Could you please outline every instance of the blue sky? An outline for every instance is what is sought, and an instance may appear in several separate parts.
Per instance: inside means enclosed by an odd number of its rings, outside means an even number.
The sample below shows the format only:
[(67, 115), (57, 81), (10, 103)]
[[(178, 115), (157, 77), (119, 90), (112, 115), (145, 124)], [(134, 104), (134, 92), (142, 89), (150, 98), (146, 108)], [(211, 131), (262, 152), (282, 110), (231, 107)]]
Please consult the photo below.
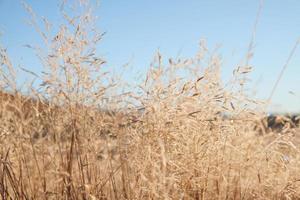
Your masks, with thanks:
[[(223, 59), (223, 75), (224, 79), (228, 78), (235, 66), (241, 62), (246, 53), (260, 1), (258, 0), (174, 0), (102, 0), (96, 14), (99, 18), (97, 24), (101, 31), (107, 32), (103, 41), (99, 46), (99, 51), (111, 66), (118, 67), (130, 61), (132, 68), (137, 71), (145, 72), (151, 61), (155, 52), (159, 49), (161, 53), (167, 57), (184, 56), (193, 56), (197, 51), (199, 40), (205, 38), (210, 48), (219, 44), (223, 45), (219, 51)], [(266, 100), (291, 50), (300, 36), (300, 0), (265, 0), (256, 33), (254, 57), (250, 63), (255, 68), (250, 77), (252, 81), (250, 85), (257, 91), (257, 97)], [(37, 44), (41, 42), (34, 30), (26, 24), (28, 17), (19, 0), (0, 0), (0, 29), (3, 34), (0, 39), (4, 47), (8, 48), (9, 54), (16, 65), (20, 64), (29, 69), (37, 72), (41, 70), (39, 63), (35, 57), (34, 53), (23, 47), (24, 44)], [(270, 109), (274, 111), (296, 112), (300, 110), (300, 47), (292, 59), (274, 95)], [(59, 22), (58, 1), (25, 0), (38, 15), (47, 17), (51, 22)], [(294, 95), (288, 92), (292, 91)]]

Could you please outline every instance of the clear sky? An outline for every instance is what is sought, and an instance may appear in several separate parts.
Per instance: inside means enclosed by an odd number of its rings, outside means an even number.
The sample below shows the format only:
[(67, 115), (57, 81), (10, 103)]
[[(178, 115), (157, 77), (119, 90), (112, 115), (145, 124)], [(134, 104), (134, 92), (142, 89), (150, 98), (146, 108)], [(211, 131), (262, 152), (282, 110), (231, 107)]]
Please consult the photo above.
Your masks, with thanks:
[[(145, 72), (155, 52), (159, 49), (162, 54), (168, 57), (180, 55), (185, 56), (193, 56), (197, 50), (199, 40), (204, 37), (211, 48), (221, 43), (221, 48), (219, 52), (223, 58), (223, 76), (226, 80), (231, 73), (233, 69), (243, 58), (246, 53), (259, 5), (259, 0), (145, 0), (102, 0), (96, 14), (99, 18), (97, 24), (100, 30), (107, 32), (103, 41), (99, 46), (99, 50), (110, 65), (117, 67), (130, 61), (132, 67), (138, 71)], [(265, 0), (257, 29), (255, 44), (255, 54), (250, 63), (254, 67), (254, 71), (251, 75), (252, 84), (257, 92), (257, 96), (263, 99), (267, 98), (291, 50), (300, 36), (300, 0)], [(28, 17), (19, 0), (0, 0), (0, 29), (3, 34), (0, 39), (2, 44), (7, 48), (10, 56), (16, 65), (20, 64), (29, 69), (37, 72), (41, 70), (40, 66), (33, 53), (29, 51), (22, 45), (34, 43), (38, 45), (40, 41), (34, 30), (25, 23)], [(300, 112), (300, 47), (292, 59), (278, 87), (272, 100), (271, 111)], [(59, 22), (58, 1), (25, 0), (38, 15), (44, 16), (54, 23)]]

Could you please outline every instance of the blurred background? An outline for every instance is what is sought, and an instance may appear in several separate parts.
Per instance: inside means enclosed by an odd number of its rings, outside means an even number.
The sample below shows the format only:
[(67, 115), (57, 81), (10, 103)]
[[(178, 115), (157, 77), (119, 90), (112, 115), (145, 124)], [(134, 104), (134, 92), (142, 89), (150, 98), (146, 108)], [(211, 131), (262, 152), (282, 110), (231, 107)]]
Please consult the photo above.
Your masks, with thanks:
[[(190, 0), (186, 1), (172, 0), (161, 1), (157, 0), (148, 1), (130, 0), (125, 1), (109, 0), (95, 1), (95, 12), (98, 17), (97, 26), (101, 31), (106, 33), (103, 40), (98, 47), (98, 52), (108, 63), (112, 70), (116, 70), (128, 63), (131, 70), (124, 75), (129, 82), (140, 81), (136, 74), (142, 74), (146, 72), (156, 51), (167, 57), (191, 57), (197, 52), (199, 40), (205, 39), (210, 50), (220, 46), (217, 52), (223, 58), (222, 75), (225, 83), (232, 74), (233, 69), (244, 61), (248, 48), (258, 11), (262, 1), (231, 0), (225, 1), (209, 0)], [(294, 0), (281, 1), (277, 0), (265, 0), (262, 5), (254, 43), (254, 55), (249, 64), (254, 67), (247, 88), (251, 88), (251, 93), (260, 99), (267, 99), (292, 49), (300, 36), (300, 1)], [(22, 5), (22, 1), (16, 0), (0, 0), (0, 21), (1, 43), (8, 51), (15, 66), (20, 66), (40, 74), (41, 65), (34, 52), (23, 46), (27, 44), (36, 45), (42, 45), (42, 40), (33, 28), (28, 24), (29, 16)], [(300, 112), (300, 48), (298, 48), (291, 60), (274, 94), (271, 105), (268, 109), (269, 112), (294, 113)], [(27, 4), (31, 5), (36, 15), (46, 17), (55, 26), (61, 23), (59, 8), (61, 1), (51, 1), (25, 0)], [(23, 72), (20, 76), (20, 82), (24, 82), (30, 78)]]

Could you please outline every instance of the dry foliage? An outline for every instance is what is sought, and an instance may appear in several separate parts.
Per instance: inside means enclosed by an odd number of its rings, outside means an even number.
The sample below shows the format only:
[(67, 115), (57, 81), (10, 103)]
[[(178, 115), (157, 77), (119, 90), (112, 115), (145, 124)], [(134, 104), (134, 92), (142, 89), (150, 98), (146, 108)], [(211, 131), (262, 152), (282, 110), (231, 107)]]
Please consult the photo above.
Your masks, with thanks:
[[(28, 88), (28, 95), (24, 95), (17, 89), (15, 68), (10, 62), (5, 49), (1, 48), (0, 55), (1, 75), (0, 112), (0, 194), (2, 199), (300, 199), (300, 180), (299, 127), (289, 127), (280, 133), (267, 133), (259, 134), (254, 128), (263, 116), (263, 105), (247, 96), (244, 91), (245, 75), (252, 70), (247, 66), (237, 67), (229, 83), (223, 83), (220, 76), (221, 58), (208, 50), (202, 40), (199, 46), (199, 51), (194, 57), (186, 59), (181, 58), (165, 60), (161, 54), (157, 53), (144, 81), (130, 92), (124, 94), (121, 82), (105, 70), (105, 61), (96, 56), (96, 45), (103, 35), (96, 33), (88, 4), (83, 3), (80, 8), (80, 15), (72, 17), (67, 15), (62, 11), (66, 24), (60, 26), (57, 32), (53, 33), (49, 22), (45, 21), (45, 30), (39, 29), (33, 17), (32, 23), (46, 43), (43, 48), (32, 47), (40, 58), (44, 67), (43, 76), (38, 77), (42, 82), (39, 88)], [(34, 16), (30, 8), (26, 6), (27, 10)]]

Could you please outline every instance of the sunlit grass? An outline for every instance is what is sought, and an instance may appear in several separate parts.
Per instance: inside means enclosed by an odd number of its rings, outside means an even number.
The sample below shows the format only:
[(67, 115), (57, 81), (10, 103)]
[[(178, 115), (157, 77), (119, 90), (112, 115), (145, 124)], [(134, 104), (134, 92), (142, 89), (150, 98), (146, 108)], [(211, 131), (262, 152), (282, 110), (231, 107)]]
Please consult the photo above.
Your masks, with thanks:
[[(16, 84), (17, 76), (5, 50), (0, 51), (1, 78), (0, 109), (0, 193), (2, 199), (300, 199), (300, 186), (299, 127), (295, 126), (286, 127), (277, 134), (264, 125), (264, 104), (250, 97), (244, 92), (243, 87), (247, 83), (245, 77), (253, 69), (246, 65), (237, 68), (229, 82), (224, 83), (220, 76), (222, 63), (220, 56), (210, 53), (202, 40), (199, 46), (199, 51), (194, 57), (169, 59), (157, 53), (142, 83), (128, 88), (133, 90), (124, 94), (124, 81), (111, 74), (104, 60), (96, 55), (96, 45), (103, 38), (94, 28), (94, 21), (87, 4), (82, 4), (80, 17), (64, 16), (66, 24), (60, 26), (59, 31), (53, 34), (45, 20), (45, 28), (35, 27), (44, 39), (45, 43), (44, 49), (31, 47), (39, 57), (44, 67), (42, 77), (36, 77), (41, 83), (39, 88), (28, 87), (24, 96)], [(26, 6), (27, 10), (32, 13), (30, 7)]]

